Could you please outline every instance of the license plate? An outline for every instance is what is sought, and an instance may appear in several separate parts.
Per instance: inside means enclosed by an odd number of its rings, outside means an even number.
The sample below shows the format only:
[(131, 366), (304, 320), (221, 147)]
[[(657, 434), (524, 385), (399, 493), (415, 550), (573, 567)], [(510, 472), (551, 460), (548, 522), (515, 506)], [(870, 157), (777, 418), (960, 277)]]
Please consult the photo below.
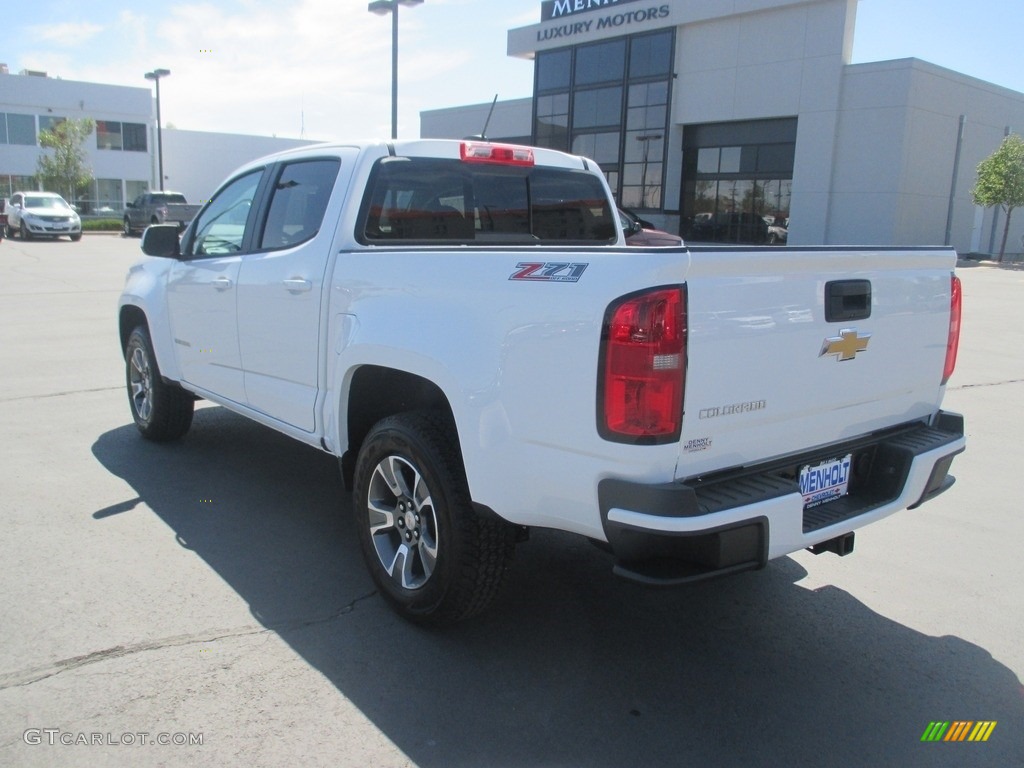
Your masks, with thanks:
[(848, 454), (844, 457), (826, 461), (816, 465), (808, 465), (801, 468), (799, 483), (804, 502), (804, 508), (808, 509), (829, 502), (847, 495), (848, 491), (852, 454)]

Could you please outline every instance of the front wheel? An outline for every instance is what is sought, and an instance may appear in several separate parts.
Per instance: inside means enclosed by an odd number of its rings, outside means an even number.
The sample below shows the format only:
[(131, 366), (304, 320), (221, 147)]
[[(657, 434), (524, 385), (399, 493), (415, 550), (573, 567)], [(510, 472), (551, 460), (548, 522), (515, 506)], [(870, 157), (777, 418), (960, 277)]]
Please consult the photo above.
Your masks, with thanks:
[(28, 229), (24, 221), (22, 221), (20, 225), (20, 235), (23, 241), (27, 241), (32, 239), (32, 235)]
[(152, 343), (147, 329), (140, 325), (133, 330), (129, 337), (125, 352), (127, 389), (133, 420), (143, 437), (160, 443), (175, 440), (185, 435), (191, 426), (194, 410), (194, 399), (191, 394), (177, 386), (163, 381), (153, 352)]
[(133, 233), (130, 221), (128, 217), (126, 216), (123, 221), (123, 237), (131, 237)]
[(446, 624), (467, 618), (485, 609), (500, 590), (514, 547), (513, 528), (502, 521), (480, 517), (471, 503), (454, 431), (445, 418), (435, 412), (414, 412), (388, 417), (373, 427), (360, 450), (355, 472), (354, 509), (361, 547), (371, 575), (382, 594), (401, 616), (419, 623)]

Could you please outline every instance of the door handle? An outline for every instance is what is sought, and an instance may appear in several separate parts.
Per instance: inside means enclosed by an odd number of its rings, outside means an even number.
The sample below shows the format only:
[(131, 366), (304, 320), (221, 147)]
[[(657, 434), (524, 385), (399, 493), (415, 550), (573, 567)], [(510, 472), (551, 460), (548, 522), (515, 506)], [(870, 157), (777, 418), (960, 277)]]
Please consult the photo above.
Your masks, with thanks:
[(292, 278), (283, 280), (283, 284), (288, 291), (294, 293), (311, 291), (312, 285), (311, 281), (300, 278)]
[(224, 276), (219, 276), (211, 281), (216, 290), (223, 291), (232, 287), (233, 283), (231, 279)]

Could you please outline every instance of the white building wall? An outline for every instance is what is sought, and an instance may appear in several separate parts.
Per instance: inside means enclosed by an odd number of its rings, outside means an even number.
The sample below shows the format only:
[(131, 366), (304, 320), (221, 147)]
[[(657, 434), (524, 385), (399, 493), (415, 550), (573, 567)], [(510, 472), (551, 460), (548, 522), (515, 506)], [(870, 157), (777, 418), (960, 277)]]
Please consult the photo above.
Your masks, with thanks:
[[(1024, 95), (915, 59), (848, 66), (843, 81), (840, 125), (828, 228), (828, 243), (899, 244), (944, 244), (950, 195), (954, 191), (951, 244), (961, 253), (970, 253), (977, 212), (970, 198), (978, 164), (998, 147), (1007, 127), (1024, 130)], [(981, 250), (988, 253), (995, 210), (988, 210), (982, 216)], [(965, 129), (955, 187), (953, 179), (960, 115), (965, 115)], [(1024, 222), (1015, 222), (1008, 252), (1019, 252)]]
[(488, 138), (501, 139), (528, 139), (532, 133), (532, 97), (496, 102), (491, 114), (492, 103), (475, 104), (448, 109), (427, 110), (420, 113), (420, 138), (436, 138), (461, 139), (471, 135), (479, 135), (486, 125)]

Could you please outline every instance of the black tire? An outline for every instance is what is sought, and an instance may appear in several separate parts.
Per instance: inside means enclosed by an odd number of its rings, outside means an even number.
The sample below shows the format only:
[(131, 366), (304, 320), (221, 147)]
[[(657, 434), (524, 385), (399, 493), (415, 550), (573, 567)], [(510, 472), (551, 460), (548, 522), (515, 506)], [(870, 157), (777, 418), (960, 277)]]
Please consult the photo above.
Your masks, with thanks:
[(142, 436), (155, 442), (166, 442), (178, 439), (187, 433), (191, 425), (194, 411), (194, 399), (192, 395), (179, 387), (162, 380), (148, 331), (145, 326), (140, 325), (133, 330), (129, 337), (125, 352), (126, 370), (126, 387), (133, 419)]
[(82, 238), (82, 233), (78, 233), (69, 236), (71, 241), (73, 242), (77, 242), (81, 240)]
[(355, 471), (354, 510), (361, 547), (370, 573), (380, 592), (400, 615), (414, 622), (437, 625), (448, 624), (473, 616), (486, 608), (500, 591), (514, 548), (514, 528), (500, 520), (478, 516), (471, 503), (457, 440), (447, 420), (435, 412), (412, 412), (385, 418), (372, 428), (360, 450)]
[(123, 228), (122, 232), (124, 237), (132, 237), (133, 233), (129, 218), (126, 216), (123, 221)]
[(20, 225), (20, 234), (23, 241), (27, 241), (32, 239), (32, 235), (29, 231), (24, 221), (22, 221)]

